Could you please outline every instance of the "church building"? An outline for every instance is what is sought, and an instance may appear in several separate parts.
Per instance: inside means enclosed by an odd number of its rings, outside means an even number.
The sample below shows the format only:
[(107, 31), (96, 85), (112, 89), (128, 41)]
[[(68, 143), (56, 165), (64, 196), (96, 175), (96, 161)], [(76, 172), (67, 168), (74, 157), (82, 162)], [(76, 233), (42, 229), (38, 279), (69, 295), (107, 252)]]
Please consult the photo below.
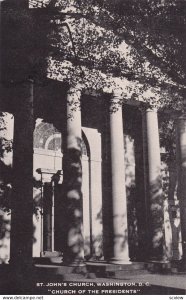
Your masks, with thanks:
[[(48, 60), (48, 73), (44, 84), (39, 84), (31, 77), (18, 84), (15, 80), (1, 84), (1, 96), (0, 109), (2, 113), (0, 124), (0, 135), (2, 147), (1, 164), (0, 222), (1, 226), (0, 241), (0, 263), (32, 265), (40, 259), (66, 265), (83, 265), (90, 261), (121, 265), (127, 265), (137, 262), (156, 262), (169, 265), (182, 261), (186, 264), (186, 219), (185, 200), (186, 192), (185, 177), (186, 117), (177, 110), (150, 103), (150, 99), (160, 97), (149, 86), (147, 90), (141, 84), (115, 75), (107, 77), (103, 71), (96, 73), (85, 65), (82, 76), (75, 66), (73, 76), (67, 58), (60, 60), (51, 56)], [(165, 145), (165, 133), (169, 128), (171, 122), (174, 133), (171, 147), (175, 150), (171, 160)], [(119, 51), (123, 54), (127, 45), (122, 42)], [(30, 10), (38, 10), (34, 6), (35, 1), (31, 1)], [(11, 149), (6, 147), (8, 142), (12, 143)], [(98, 32), (103, 39), (101, 28)], [(70, 6), (69, 11), (76, 13)], [(140, 93), (135, 96), (138, 89)]]

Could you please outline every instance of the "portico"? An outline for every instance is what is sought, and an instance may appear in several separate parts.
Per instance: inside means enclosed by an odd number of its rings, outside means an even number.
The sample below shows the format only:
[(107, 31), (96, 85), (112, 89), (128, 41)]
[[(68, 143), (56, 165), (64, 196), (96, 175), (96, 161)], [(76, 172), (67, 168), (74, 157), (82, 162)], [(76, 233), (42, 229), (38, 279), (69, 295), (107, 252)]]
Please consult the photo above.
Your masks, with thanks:
[[(160, 152), (157, 110), (144, 109), (142, 113), (137, 104), (133, 107), (123, 103), (122, 94), (116, 90), (109, 94), (94, 97), (87, 95), (81, 86), (64, 88), (62, 84), (56, 87), (58, 97), (48, 100), (48, 104), (54, 102), (51, 114), (47, 111), (34, 105), (36, 94), (33, 82), (28, 82), (25, 86), (28, 93), (21, 110), (14, 117), (14, 138), (13, 171), (16, 175), (13, 184), (13, 193), (11, 218), (11, 233), (10, 264), (31, 265), (33, 260), (33, 248), (38, 257), (43, 251), (58, 252), (62, 253), (64, 265), (82, 265), (87, 259), (96, 259), (116, 264), (130, 264), (134, 259), (138, 261), (137, 252), (145, 246), (134, 246), (138, 249), (134, 251), (131, 229), (137, 233), (136, 241), (147, 246), (147, 258), (140, 254), (142, 260), (154, 260), (161, 261), (165, 259), (164, 254), (165, 237), (164, 233), (163, 206), (160, 166)], [(53, 176), (60, 170), (60, 182), (61, 186), (54, 201), (48, 216), (52, 220), (49, 228), (49, 236), (51, 231), (51, 244), (54, 246), (43, 249), (43, 225), (42, 204), (38, 223), (35, 229), (40, 237), (40, 241), (36, 239), (33, 247), (33, 174), (39, 168), (44, 168), (44, 164), (48, 165), (49, 156), (45, 156), (42, 163), (43, 152), (34, 150), (34, 155), (38, 154), (37, 163), (33, 155), (33, 143), (34, 123), (36, 116), (44, 119), (43, 124), (47, 121), (54, 124), (57, 129), (56, 134), (52, 133), (54, 140), (58, 138), (61, 131), (62, 147), (61, 154), (55, 156), (56, 166), (52, 172), (49, 164), (44, 171), (50, 173), (51, 179), (41, 180), (41, 176), (36, 178), (43, 184), (48, 181), (53, 187), (59, 184), (52, 180)], [(135, 204), (131, 204), (133, 200), (132, 184), (128, 183), (134, 175), (134, 182), (138, 192)], [(129, 114), (131, 110), (136, 119), (136, 125), (131, 129)], [(47, 150), (52, 139), (50, 135), (44, 141)], [(131, 158), (129, 149), (135, 145), (135, 154)], [(58, 101), (60, 90), (62, 97), (61, 107)], [(86, 148), (87, 155), (82, 154), (82, 146)], [(132, 160), (136, 160), (136, 168), (132, 167)], [(139, 177), (139, 169), (141, 169), (144, 178)], [(59, 208), (54, 208), (54, 203), (60, 203)], [(138, 168), (132, 176), (130, 170), (134, 170)], [(133, 131), (133, 139), (128, 133)], [(55, 220), (55, 216), (58, 220), (58, 226)], [(134, 208), (129, 212), (130, 206)], [(137, 216), (133, 214), (135, 209)], [(56, 229), (55, 225), (61, 228)], [(52, 89), (56, 86), (52, 84)], [(42, 132), (46, 133), (47, 129)], [(58, 217), (56, 213), (58, 209)]]

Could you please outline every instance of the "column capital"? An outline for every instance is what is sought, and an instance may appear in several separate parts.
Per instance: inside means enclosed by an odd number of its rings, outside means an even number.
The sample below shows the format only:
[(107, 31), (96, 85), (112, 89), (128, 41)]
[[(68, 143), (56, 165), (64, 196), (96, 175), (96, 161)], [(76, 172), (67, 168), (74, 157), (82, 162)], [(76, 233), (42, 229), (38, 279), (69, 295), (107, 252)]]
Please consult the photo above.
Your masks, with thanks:
[(158, 111), (157, 107), (153, 107), (153, 106), (150, 107), (142, 104), (142, 105), (139, 106), (139, 110), (140, 110), (142, 114), (147, 114), (145, 113), (152, 112), (157, 113)]
[(146, 110), (146, 112), (152, 112), (157, 113), (158, 111), (157, 107), (148, 107)]
[(75, 100), (80, 99), (83, 87), (82, 86), (78, 84), (79, 85), (74, 86), (70, 86), (68, 90), (67, 91), (67, 98), (73, 100)]
[(72, 86), (68, 89), (67, 94), (67, 118), (73, 119), (76, 111), (81, 111), (81, 104), (80, 100), (82, 91), (82, 86), (80, 85), (75, 85), (77, 86)]
[(123, 101), (122, 90), (120, 89), (117, 89), (113, 90), (113, 91), (111, 95), (110, 102), (110, 111), (111, 113), (114, 112), (118, 111), (122, 106)]
[(67, 92), (67, 94), (81, 93), (83, 89), (83, 86), (80, 84), (76, 84), (78, 85), (73, 85), (69, 86), (69, 88)]
[(115, 98), (119, 100), (122, 99), (122, 95), (123, 91), (121, 88), (117, 88), (113, 90), (112, 89), (112, 94), (111, 94), (114, 99), (115, 99)]

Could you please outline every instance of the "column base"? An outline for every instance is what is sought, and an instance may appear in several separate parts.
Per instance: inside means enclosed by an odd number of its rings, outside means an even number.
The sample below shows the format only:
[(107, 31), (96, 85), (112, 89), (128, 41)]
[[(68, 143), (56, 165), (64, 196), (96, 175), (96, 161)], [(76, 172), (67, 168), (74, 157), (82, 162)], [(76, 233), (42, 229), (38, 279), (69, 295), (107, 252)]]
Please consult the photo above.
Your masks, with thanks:
[(67, 260), (63, 260), (62, 265), (72, 267), (82, 267), (86, 266), (85, 261), (83, 260), (77, 260), (71, 261)]
[(63, 257), (63, 253), (59, 251), (49, 251), (48, 250), (40, 252), (40, 256), (43, 257)]
[(171, 261), (171, 270), (173, 273), (186, 272), (186, 262), (181, 259), (179, 260), (175, 260)]
[(129, 258), (128, 259), (116, 258), (111, 258), (109, 261), (109, 263), (119, 265), (131, 265), (131, 262)]
[(171, 262), (169, 261), (165, 261), (163, 260), (159, 261), (151, 260), (147, 260), (149, 261), (145, 263), (146, 267), (148, 271), (153, 272), (165, 273), (171, 271)]

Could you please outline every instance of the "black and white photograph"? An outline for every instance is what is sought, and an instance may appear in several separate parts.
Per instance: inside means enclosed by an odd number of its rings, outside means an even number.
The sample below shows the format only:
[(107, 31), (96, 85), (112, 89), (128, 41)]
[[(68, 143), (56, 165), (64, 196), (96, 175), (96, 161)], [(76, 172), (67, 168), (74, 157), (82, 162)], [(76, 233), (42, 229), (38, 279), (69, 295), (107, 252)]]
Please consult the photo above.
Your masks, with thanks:
[(186, 294), (186, 0), (0, 0), (0, 300), (47, 300), (57, 296), (82, 295), (140, 297), (161, 295), (168, 299), (184, 299)]

